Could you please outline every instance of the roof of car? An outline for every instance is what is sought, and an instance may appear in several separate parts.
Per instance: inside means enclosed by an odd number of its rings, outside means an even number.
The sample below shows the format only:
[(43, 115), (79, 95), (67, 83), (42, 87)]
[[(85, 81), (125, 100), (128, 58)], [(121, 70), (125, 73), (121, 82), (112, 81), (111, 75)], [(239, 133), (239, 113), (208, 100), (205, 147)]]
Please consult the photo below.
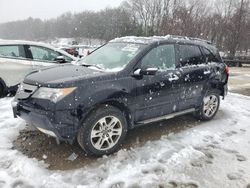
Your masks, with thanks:
[(29, 41), (21, 40), (0, 40), (0, 45), (16, 45), (14, 44), (22, 45), (26, 45), (24, 44), (29, 45), (37, 45), (46, 47), (53, 48), (53, 47), (44, 43), (40, 42)]
[(146, 44), (150, 44), (156, 42), (166, 41), (171, 42), (179, 42), (196, 44), (203, 45), (211, 45), (212, 43), (212, 42), (205, 40), (202, 39), (189, 37), (172, 35), (168, 35), (164, 36), (160, 36), (144, 37), (128, 36), (114, 39), (109, 42), (124, 42), (131, 43)]
[(40, 42), (29, 41), (21, 40), (4, 40), (0, 39), (0, 45), (30, 45), (39, 46), (51, 49), (59, 52), (65, 55), (70, 57), (75, 60), (77, 59), (73, 56), (69, 54), (64, 51), (59, 49), (47, 44)]

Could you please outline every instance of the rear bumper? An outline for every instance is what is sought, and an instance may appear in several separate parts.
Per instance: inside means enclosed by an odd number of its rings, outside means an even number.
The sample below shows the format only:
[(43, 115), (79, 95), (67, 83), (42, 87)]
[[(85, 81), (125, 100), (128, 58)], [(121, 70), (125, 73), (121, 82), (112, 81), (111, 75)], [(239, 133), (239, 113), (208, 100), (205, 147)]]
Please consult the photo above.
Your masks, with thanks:
[[(66, 141), (71, 143), (74, 141), (78, 128), (78, 120), (74, 117), (71, 114), (69, 110), (54, 112), (40, 110), (22, 105), (15, 101), (13, 101), (12, 104), (13, 113), (15, 118), (19, 117), (23, 119), (28, 123), (32, 125), (38, 129), (40, 131), (48, 135), (56, 138), (62, 141)], [(68, 121), (67, 124), (64, 120), (66, 119), (71, 120), (73, 121)]]

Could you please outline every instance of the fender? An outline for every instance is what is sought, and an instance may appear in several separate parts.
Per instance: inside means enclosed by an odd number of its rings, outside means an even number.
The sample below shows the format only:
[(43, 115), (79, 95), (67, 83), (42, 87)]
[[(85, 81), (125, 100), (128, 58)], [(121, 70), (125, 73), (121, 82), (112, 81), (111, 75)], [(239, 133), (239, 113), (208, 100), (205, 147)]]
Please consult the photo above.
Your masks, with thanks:
[[(204, 86), (204, 89), (205, 91), (210, 90), (218, 90), (218, 93), (219, 95), (224, 97), (225, 89), (224, 90), (224, 85), (228, 84), (227, 83), (228, 78), (224, 79), (226, 80), (223, 79), (224, 73), (225, 72), (217, 71), (224, 68), (218, 67), (215, 68), (210, 68), (211, 72), (211, 73), (208, 80), (207, 81)], [(219, 66), (224, 66), (224, 64), (223, 64)]]
[(199, 105), (202, 104), (203, 97), (210, 91), (215, 91), (221, 96), (224, 98), (224, 87), (221, 87), (222, 84), (223, 83), (218, 80), (215, 80), (213, 76), (211, 76), (206, 82), (204, 85), (204, 86), (201, 97), (200, 98), (198, 105), (199, 103)]
[(101, 105), (105, 104), (114, 106), (116, 107), (126, 114), (126, 118), (128, 121), (129, 128), (133, 128), (134, 117), (130, 115), (132, 115), (133, 109), (129, 109), (129, 104), (134, 101), (132, 101), (133, 97), (123, 88), (123, 89), (119, 87), (115, 87), (104, 90), (103, 91), (101, 87), (91, 95), (90, 96), (92, 97), (87, 97), (82, 100), (81, 101), (77, 106), (77, 115), (80, 120), (84, 120), (90, 113)]

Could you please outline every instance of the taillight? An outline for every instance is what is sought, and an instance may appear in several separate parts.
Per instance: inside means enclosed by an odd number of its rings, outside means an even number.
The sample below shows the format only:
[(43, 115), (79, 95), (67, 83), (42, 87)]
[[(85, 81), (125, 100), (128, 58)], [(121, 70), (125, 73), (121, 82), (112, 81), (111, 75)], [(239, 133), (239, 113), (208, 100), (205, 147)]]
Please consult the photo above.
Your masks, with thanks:
[(229, 68), (229, 67), (230, 66), (226, 65), (225, 70), (228, 75), (230, 71)]

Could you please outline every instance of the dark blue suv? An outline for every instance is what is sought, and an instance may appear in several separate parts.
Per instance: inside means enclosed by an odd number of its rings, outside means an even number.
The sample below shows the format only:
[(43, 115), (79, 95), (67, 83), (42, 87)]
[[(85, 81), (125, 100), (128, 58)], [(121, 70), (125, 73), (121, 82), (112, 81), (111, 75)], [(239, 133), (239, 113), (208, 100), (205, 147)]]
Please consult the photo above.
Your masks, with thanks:
[(28, 75), (20, 86), (13, 102), (13, 109), (15, 117), (20, 117), (36, 127), (41, 131), (60, 140), (72, 143), (76, 139), (81, 147), (89, 154), (99, 156), (115, 152), (121, 145), (128, 130), (138, 126), (190, 113), (203, 120), (211, 120), (216, 114), (220, 104), (220, 95), (224, 98), (227, 92), (227, 85), (229, 73), (228, 67), (224, 64), (216, 48), (207, 41), (185, 37), (168, 36), (164, 37), (127, 37), (115, 39), (93, 52), (75, 65), (61, 65), (34, 72)]

